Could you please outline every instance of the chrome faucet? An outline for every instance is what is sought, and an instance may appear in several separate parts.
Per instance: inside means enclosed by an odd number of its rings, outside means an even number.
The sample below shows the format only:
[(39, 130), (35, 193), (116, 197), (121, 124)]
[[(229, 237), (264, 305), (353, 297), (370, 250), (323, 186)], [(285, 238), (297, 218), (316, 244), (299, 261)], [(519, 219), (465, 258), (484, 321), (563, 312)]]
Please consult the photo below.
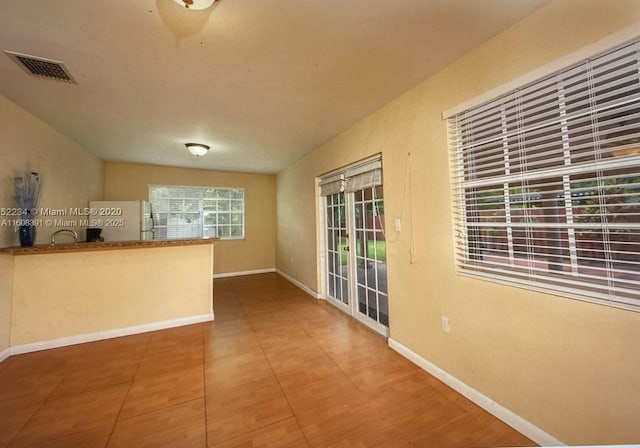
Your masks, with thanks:
[(55, 232), (51, 235), (51, 246), (54, 246), (56, 243), (56, 235), (58, 235), (62, 233), (71, 233), (74, 239), (74, 243), (77, 243), (79, 239), (76, 231), (69, 229), (62, 229)]

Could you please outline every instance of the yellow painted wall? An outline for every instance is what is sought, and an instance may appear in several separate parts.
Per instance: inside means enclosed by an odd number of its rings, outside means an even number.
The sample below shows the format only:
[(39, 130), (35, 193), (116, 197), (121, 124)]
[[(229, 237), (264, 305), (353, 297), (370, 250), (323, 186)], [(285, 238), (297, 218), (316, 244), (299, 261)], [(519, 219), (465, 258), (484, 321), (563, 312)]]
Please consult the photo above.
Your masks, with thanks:
[(211, 312), (212, 300), (213, 244), (190, 246), (147, 248), (15, 256), (11, 342), (12, 346), (53, 340), (60, 338), (118, 329), (175, 319), (204, 315)]
[[(638, 387), (640, 383), (640, 314), (457, 276), (454, 268), (446, 129), (442, 112), (593, 42), (640, 22), (640, 2), (636, 0), (555, 0), (374, 113), (278, 175), (277, 182), (278, 237), (277, 267), (314, 290), (318, 288), (315, 176), (371, 155), (382, 152), (387, 229), (394, 218), (402, 218), (402, 233), (388, 235), (387, 245), (390, 303), (390, 337), (569, 445), (574, 444), (631, 443), (640, 441), (640, 394)], [(409, 217), (415, 217), (416, 263), (409, 263)], [(413, 188), (404, 193), (406, 158), (411, 151)], [(440, 330), (440, 315), (450, 317), (451, 333), (447, 335)]]
[[(101, 160), (84, 149), (2, 95), (0, 95), (0, 208), (15, 207), (13, 196), (13, 177), (29, 163), (36, 170), (42, 173), (43, 184), (39, 207), (49, 207), (55, 209), (67, 209), (71, 207), (86, 207), (89, 200), (102, 198), (103, 169)], [(2, 271), (0, 275), (0, 353), (8, 346), (8, 338), (10, 319), (11, 288), (10, 275), (5, 275), (5, 268), (11, 263), (0, 260)], [(0, 225), (0, 247), (18, 245), (18, 237), (13, 227)], [(37, 230), (36, 243), (48, 242), (51, 234), (57, 227), (42, 227)], [(5, 218), (0, 216), (0, 223)]]
[(10, 341), (10, 332), (13, 279), (13, 256), (9, 255), (0, 255), (0, 360), (2, 357), (1, 353), (9, 347)]
[(224, 187), (236, 187), (245, 189), (245, 239), (220, 241), (216, 242), (216, 256), (215, 273), (219, 274), (275, 268), (275, 213), (276, 207), (275, 176), (271, 175), (179, 168), (139, 164), (105, 162), (105, 200), (127, 200), (148, 199), (148, 184), (155, 184)]

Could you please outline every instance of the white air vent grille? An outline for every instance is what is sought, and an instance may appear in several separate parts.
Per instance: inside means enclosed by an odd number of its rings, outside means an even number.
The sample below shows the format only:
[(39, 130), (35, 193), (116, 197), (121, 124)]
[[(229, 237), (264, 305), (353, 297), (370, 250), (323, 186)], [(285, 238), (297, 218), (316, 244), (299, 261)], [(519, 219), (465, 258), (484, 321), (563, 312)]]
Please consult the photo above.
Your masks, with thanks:
[(71, 83), (77, 83), (71, 75), (63, 63), (39, 57), (7, 51), (5, 53), (24, 70), (28, 73), (34, 76)]

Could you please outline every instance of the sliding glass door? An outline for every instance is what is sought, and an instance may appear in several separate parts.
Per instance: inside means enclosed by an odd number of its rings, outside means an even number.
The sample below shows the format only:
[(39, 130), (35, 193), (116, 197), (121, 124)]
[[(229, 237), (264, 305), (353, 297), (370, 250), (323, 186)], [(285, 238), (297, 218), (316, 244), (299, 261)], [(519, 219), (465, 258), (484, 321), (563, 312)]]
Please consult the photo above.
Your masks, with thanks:
[(374, 160), (350, 167), (321, 179), (320, 186), (323, 214), (323, 224), (324, 296), (328, 301), (351, 315), (379, 333), (387, 335), (389, 322), (387, 282), (386, 243), (384, 223), (384, 203), (380, 159)]
[(346, 250), (347, 232), (345, 200), (345, 194), (341, 192), (326, 197), (325, 213), (326, 219), (326, 254), (327, 266), (326, 270), (327, 280), (327, 295), (332, 299), (342, 305), (349, 305), (348, 282), (348, 254)]

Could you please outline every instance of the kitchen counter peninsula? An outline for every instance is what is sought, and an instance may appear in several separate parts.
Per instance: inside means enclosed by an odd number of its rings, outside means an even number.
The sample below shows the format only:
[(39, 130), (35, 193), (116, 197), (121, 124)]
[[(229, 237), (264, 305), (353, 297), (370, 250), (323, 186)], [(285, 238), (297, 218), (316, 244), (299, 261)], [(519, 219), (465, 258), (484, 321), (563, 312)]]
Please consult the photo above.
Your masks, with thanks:
[(12, 247), (0, 248), (0, 253), (7, 253), (15, 255), (24, 255), (46, 253), (61, 253), (123, 249), (132, 249), (158, 247), (166, 247), (185, 246), (205, 244), (211, 244), (219, 238), (200, 238), (196, 239), (182, 239), (160, 240), (134, 241), (100, 242), (57, 243), (56, 245), (46, 244), (41, 244), (30, 247), (24, 247), (16, 246)]
[(11, 318), (10, 351), (15, 354), (213, 320), (213, 269), (214, 239), (191, 239), (187, 240), (166, 240), (38, 245), (29, 248), (13, 247), (0, 249), (0, 256), (7, 258), (13, 285), (11, 292)]

